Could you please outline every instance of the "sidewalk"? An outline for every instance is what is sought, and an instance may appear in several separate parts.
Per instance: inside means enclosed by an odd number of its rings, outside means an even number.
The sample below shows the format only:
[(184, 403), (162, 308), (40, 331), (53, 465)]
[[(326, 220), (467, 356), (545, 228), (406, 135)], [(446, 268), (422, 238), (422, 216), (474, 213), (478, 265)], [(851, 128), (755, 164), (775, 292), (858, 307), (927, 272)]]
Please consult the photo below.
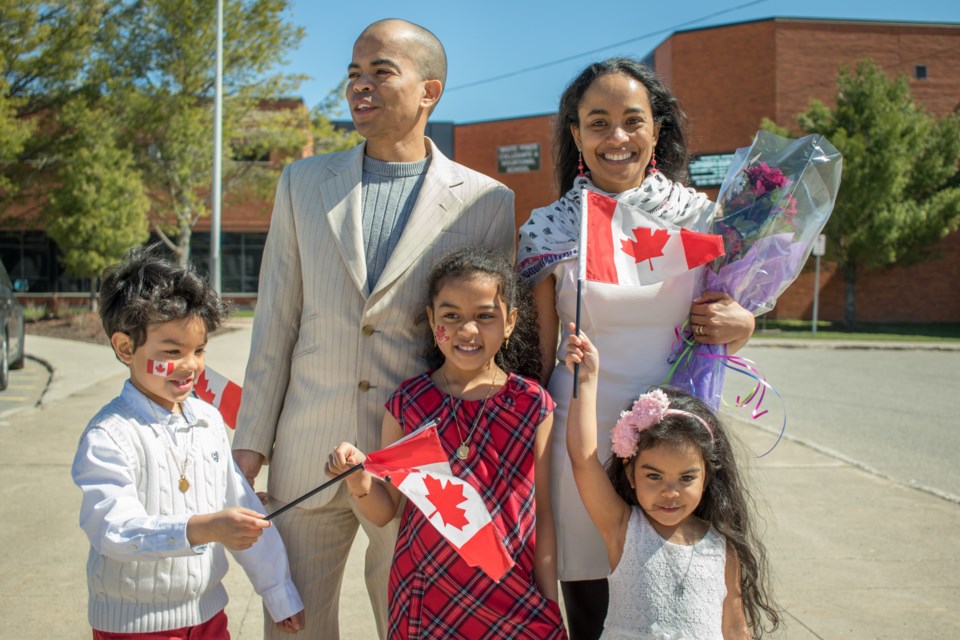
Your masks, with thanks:
[[(770, 456), (753, 462), (749, 472), (767, 522), (766, 541), (775, 575), (776, 594), (785, 612), (786, 630), (773, 637), (804, 640), (819, 638), (954, 638), (960, 628), (960, 557), (952, 546), (960, 529), (960, 505), (899, 485), (795, 443), (784, 440)], [(106, 347), (31, 336), (27, 352), (52, 364), (55, 373), (42, 407), (12, 415), (0, 430), (0, 491), (7, 513), (0, 524), (0, 540), (6, 550), (0, 582), (0, 621), (6, 637), (22, 639), (87, 638), (85, 568), (87, 542), (76, 523), (80, 495), (69, 474), (77, 438), (88, 418), (117, 393), (127, 373)], [(363, 640), (376, 637), (362, 579), (362, 554), (366, 542), (359, 538), (350, 555), (341, 600), (342, 638)], [(259, 602), (239, 568), (234, 566), (225, 581), (232, 600), (227, 610), (234, 640), (260, 639), (262, 618)], [(210, 339), (208, 364), (241, 383), (251, 329), (246, 322)], [(736, 422), (733, 429), (753, 452), (769, 448), (771, 434)]]

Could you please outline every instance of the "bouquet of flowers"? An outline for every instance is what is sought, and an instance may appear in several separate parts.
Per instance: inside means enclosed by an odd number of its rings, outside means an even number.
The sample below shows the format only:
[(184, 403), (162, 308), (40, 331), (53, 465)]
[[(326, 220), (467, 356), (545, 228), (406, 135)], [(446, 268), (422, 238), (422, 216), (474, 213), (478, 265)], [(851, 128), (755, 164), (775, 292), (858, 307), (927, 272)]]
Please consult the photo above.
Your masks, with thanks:
[[(793, 141), (765, 131), (759, 131), (750, 147), (738, 149), (721, 186), (715, 214), (709, 232), (723, 236), (725, 255), (706, 265), (700, 291), (723, 291), (756, 316), (773, 309), (778, 297), (796, 278), (807, 259), (833, 208), (840, 182), (842, 160), (840, 152), (821, 135), (809, 135)], [(680, 339), (670, 358), (673, 366), (667, 380), (669, 384), (694, 394), (715, 409), (719, 406), (725, 370), (735, 358), (726, 355), (724, 346), (695, 343), (690, 330), (677, 331)]]

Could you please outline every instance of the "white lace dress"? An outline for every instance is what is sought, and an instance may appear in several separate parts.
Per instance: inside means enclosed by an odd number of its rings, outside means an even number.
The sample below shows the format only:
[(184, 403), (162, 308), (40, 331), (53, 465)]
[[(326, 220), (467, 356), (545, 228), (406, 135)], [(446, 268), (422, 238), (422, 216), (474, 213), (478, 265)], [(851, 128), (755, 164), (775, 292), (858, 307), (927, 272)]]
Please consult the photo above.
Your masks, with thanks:
[(724, 578), (726, 544), (724, 538), (711, 527), (703, 538), (694, 545), (679, 545), (664, 540), (651, 525), (639, 507), (634, 507), (628, 526), (623, 554), (618, 566), (609, 576), (610, 602), (604, 630), (601, 640), (722, 640), (722, 613), (726, 590)]

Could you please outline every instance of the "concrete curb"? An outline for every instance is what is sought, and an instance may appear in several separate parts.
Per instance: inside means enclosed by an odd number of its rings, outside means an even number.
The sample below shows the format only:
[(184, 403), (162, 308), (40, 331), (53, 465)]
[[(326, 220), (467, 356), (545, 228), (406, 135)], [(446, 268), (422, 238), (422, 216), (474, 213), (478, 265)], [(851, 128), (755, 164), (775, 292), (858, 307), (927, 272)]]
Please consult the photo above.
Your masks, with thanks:
[(938, 351), (960, 351), (960, 342), (907, 342), (816, 340), (772, 338), (755, 335), (749, 342), (750, 347), (762, 348), (766, 347), (808, 349), (838, 349), (861, 350), (885, 350), (896, 351), (915, 350)]

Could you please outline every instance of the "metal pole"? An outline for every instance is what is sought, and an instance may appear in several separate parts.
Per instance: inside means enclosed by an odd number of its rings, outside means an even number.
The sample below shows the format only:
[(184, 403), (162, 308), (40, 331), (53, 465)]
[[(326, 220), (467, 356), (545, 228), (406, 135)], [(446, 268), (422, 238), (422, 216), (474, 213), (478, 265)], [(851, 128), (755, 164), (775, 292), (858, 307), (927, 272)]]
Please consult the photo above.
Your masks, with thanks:
[(221, 280), (220, 232), (221, 224), (221, 202), (222, 158), (222, 79), (223, 57), (223, 0), (217, 0), (216, 41), (216, 70), (215, 93), (214, 135), (212, 202), (210, 245), (210, 276), (211, 284), (219, 295), (222, 291)]
[(813, 299), (812, 328), (812, 334), (816, 335), (817, 331), (818, 311), (818, 306), (820, 283), (820, 255), (815, 255), (815, 275)]

